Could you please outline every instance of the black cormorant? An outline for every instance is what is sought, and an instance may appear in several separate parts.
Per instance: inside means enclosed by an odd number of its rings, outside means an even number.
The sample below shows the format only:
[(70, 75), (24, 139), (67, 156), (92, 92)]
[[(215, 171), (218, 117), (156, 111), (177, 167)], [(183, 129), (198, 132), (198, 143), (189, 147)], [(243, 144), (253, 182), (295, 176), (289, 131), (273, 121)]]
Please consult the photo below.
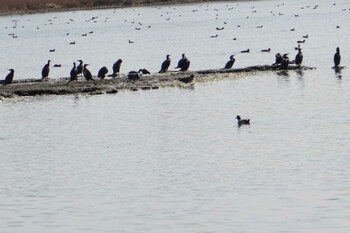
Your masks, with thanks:
[(14, 76), (14, 69), (9, 69), (10, 72), (6, 77), (3, 83), (3, 85), (11, 84), (13, 80)]
[(189, 61), (186, 57), (183, 63), (182, 68), (181, 67), (180, 71), (187, 71), (190, 65), (190, 59)]
[(113, 68), (113, 72), (112, 77), (114, 78), (119, 74), (122, 61), (122, 59), (118, 59), (113, 65), (112, 70)]
[(289, 61), (288, 54), (284, 54), (283, 57), (283, 59), (280, 65), (280, 68), (283, 69), (287, 69), (289, 65)]
[(235, 59), (233, 54), (232, 56), (231, 54), (230, 59), (226, 64), (224, 68), (225, 69), (231, 69), (234, 63), (235, 63)]
[(336, 53), (334, 55), (334, 60), (333, 58), (334, 64), (334, 68), (337, 68), (339, 66), (341, 59), (340, 50), (338, 46), (336, 49)]
[(79, 65), (77, 67), (77, 71), (78, 73), (77, 72), (78, 76), (80, 74), (82, 74), (83, 68), (83, 61), (81, 60), (77, 60), (79, 61)]
[(166, 55), (166, 60), (164, 61), (163, 62), (161, 66), (161, 70), (158, 72), (161, 73), (167, 72), (167, 71), (169, 67), (171, 62), (170, 55)]
[(179, 68), (182, 69), (182, 68), (184, 64), (184, 63), (187, 59), (184, 53), (183, 52), (182, 57), (178, 62), (177, 68), (176, 66), (175, 69)]
[(90, 64), (84, 64), (82, 73), (83, 73), (84, 76), (87, 81), (89, 81), (93, 80), (91, 72), (87, 69), (87, 66)]
[(150, 72), (146, 69), (142, 68), (144, 69), (140, 69), (139, 72), (140, 73), (145, 74), (143, 75), (150, 74)]
[(131, 81), (136, 81), (140, 79), (140, 77), (141, 73), (140, 75), (141, 70), (137, 71), (139, 72), (135, 71), (130, 71), (128, 74), (128, 80)]
[(50, 60), (48, 60), (47, 65), (46, 63), (42, 69), (42, 74), (41, 72), (42, 76), (42, 80), (46, 79), (47, 78), (48, 78), (50, 70)]
[(101, 68), (98, 72), (98, 77), (102, 79), (104, 79), (106, 75), (108, 72), (107, 66), (106, 68), (105, 66)]
[(275, 56), (275, 63), (272, 65), (278, 65), (282, 63), (283, 59), (282, 55), (279, 53), (278, 52)]
[(238, 114), (236, 117), (239, 128), (241, 125), (250, 125), (250, 119), (241, 119), (241, 118)]
[(73, 62), (73, 67), (70, 72), (70, 78), (69, 82), (76, 81), (77, 79), (78, 72), (77, 69), (76, 64), (77, 63)]
[(187, 84), (192, 82), (194, 78), (194, 77), (193, 73), (191, 76), (182, 78), (178, 78), (178, 81), (182, 82)]
[(301, 49), (299, 49), (299, 51), (296, 56), (295, 59), (295, 64), (299, 66), (302, 64), (303, 59), (303, 55), (301, 51)]

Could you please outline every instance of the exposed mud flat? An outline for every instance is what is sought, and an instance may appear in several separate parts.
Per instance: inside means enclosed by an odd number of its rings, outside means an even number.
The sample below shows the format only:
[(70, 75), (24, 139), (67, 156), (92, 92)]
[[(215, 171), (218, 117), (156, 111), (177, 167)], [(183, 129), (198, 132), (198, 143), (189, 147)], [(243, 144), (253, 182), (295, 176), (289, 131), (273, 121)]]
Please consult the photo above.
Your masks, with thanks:
[[(193, 85), (194, 83), (198, 83), (214, 81), (225, 79), (237, 78), (248, 75), (255, 75), (264, 72), (286, 72), (290, 70), (294, 71), (307, 70), (311, 70), (316, 68), (301, 66), (289, 66), (288, 70), (280, 70), (277, 66), (266, 65), (264, 66), (254, 66), (237, 69), (226, 69), (205, 70), (189, 72), (171, 72), (163, 74), (142, 75), (138, 80), (130, 80), (126, 74), (116, 78), (99, 80), (95, 77), (95, 81), (85, 81), (82, 76), (78, 81), (68, 82), (68, 78), (42, 80), (32, 79), (14, 80), (12, 84), (0, 87), (0, 95), (2, 99), (7, 98), (11, 98), (19, 96), (53, 95), (87, 94), (89, 95), (110, 94), (114, 94), (120, 91), (127, 91), (150, 90), (168, 87), (177, 87)], [(190, 76), (192, 73), (195, 77), (192, 83), (188, 84), (184, 84), (177, 79)]]

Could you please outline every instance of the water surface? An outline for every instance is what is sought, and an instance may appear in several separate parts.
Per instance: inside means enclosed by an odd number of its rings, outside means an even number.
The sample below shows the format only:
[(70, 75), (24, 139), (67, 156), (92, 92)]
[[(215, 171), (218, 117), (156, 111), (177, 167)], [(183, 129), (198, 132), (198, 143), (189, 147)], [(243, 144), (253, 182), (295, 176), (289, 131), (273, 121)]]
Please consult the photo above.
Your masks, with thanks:
[[(0, 58), (3, 73), (14, 63), (19, 78), (40, 75), (41, 66), (49, 58), (65, 66), (52, 71), (53, 78), (68, 75), (71, 61), (81, 59), (92, 64), (92, 71), (103, 65), (112, 64), (115, 58), (124, 58), (123, 72), (143, 66), (156, 72), (166, 53), (172, 54), (174, 65), (183, 51), (191, 58), (191, 70), (222, 67), (230, 54), (250, 47), (251, 54), (237, 54), (237, 67), (273, 63), (275, 52), (288, 52), (294, 58), (296, 42), (303, 35), (310, 34), (304, 46), (305, 65), (318, 67), (315, 71), (257, 74), (234, 79), (197, 84), (192, 88), (166, 88), (158, 90), (137, 92), (124, 92), (114, 95), (90, 96), (50, 96), (7, 99), (0, 103), (0, 148), (0, 231), (8, 233), (33, 232), (229, 232), (349, 232), (350, 207), (349, 156), (350, 127), (348, 91), (350, 87), (348, 68), (337, 74), (331, 68), (333, 55), (337, 46), (341, 48), (343, 65), (348, 63), (346, 52), (350, 49), (346, 40), (349, 36), (346, 21), (350, 12), (341, 10), (350, 7), (347, 2), (338, 0), (334, 6), (327, 1), (311, 1), (306, 4), (301, 1), (286, 2), (270, 1), (225, 3), (163, 7), (135, 8), (1, 17), (1, 51), (8, 55)], [(238, 128), (234, 119), (237, 114), (251, 119), (251, 125)], [(131, 20), (142, 21), (143, 30), (135, 30)], [(23, 28), (9, 29), (15, 18)], [(259, 50), (270, 47), (274, 50), (269, 54), (261, 54)], [(84, 21), (96, 15), (100, 17), (96, 23)], [(6, 34), (15, 30), (19, 38), (13, 39)], [(90, 30), (95, 32), (85, 38), (79, 35)], [(216, 26), (224, 26), (226, 30), (216, 31)], [(76, 40), (76, 46), (69, 46), (70, 40)], [(220, 34), (216, 39), (210, 38), (211, 34)], [(53, 19), (54, 25), (43, 25)], [(56, 53), (47, 52), (55, 46)], [(319, 4), (318, 10), (313, 9), (314, 4)], [(128, 39), (135, 40), (133, 44), (128, 44)], [(146, 25), (152, 25), (151, 30), (146, 29)], [(71, 17), (74, 21), (66, 24)]]

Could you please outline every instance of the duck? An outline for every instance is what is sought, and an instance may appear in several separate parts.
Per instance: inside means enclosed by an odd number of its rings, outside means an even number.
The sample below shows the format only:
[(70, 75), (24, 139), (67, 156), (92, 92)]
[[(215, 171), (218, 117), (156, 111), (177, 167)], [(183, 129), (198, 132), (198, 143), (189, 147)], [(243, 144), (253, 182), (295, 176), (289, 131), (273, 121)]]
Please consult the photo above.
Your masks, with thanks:
[(241, 119), (241, 118), (238, 114), (236, 117), (238, 125), (238, 126), (245, 125), (250, 125), (250, 119)]
[(192, 75), (188, 76), (190, 77), (178, 78), (178, 81), (182, 82), (186, 84), (191, 83), (193, 81), (194, 77), (193, 73)]
[(271, 48), (267, 48), (269, 49), (264, 49), (260, 51), (262, 52), (270, 52), (271, 50)]
[(241, 53), (249, 53), (250, 51), (250, 49), (246, 49), (248, 50), (242, 50)]

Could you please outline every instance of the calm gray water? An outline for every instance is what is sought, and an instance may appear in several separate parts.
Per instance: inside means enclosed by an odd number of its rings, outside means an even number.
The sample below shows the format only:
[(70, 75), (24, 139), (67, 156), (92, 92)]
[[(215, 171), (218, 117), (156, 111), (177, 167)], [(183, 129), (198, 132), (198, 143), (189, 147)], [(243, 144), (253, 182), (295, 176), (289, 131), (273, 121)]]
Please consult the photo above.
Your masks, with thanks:
[[(231, 53), (250, 48), (251, 54), (237, 54), (236, 67), (273, 63), (275, 52), (289, 52), (294, 59), (296, 42), (302, 39), (302, 35), (310, 35), (303, 47), (305, 65), (315, 66), (318, 70), (284, 74), (269, 73), (199, 84), (195, 84), (194, 88), (167, 88), (153, 91), (125, 92), (114, 95), (90, 96), (50, 96), (7, 99), (0, 103), (0, 233), (34, 232), (38, 233), (85, 232), (174, 232), (267, 232), (346, 233), (350, 231), (350, 144), (349, 72), (347, 68), (336, 74), (331, 68), (333, 55), (337, 46), (341, 48), (343, 66), (348, 64), (350, 3), (344, 0), (328, 1), (308, 1), (309, 8), (303, 1), (286, 1), (282, 6), (280, 1), (266, 1), (177, 6), (154, 8), (137, 8), (0, 17), (0, 24), (0, 68), (5, 76), (8, 68), (16, 68), (17, 79), (40, 76), (41, 66), (49, 59), (56, 63), (62, 63), (62, 69), (52, 69), (52, 77), (68, 76), (72, 61), (80, 58), (91, 64), (93, 70), (123, 57), (123, 72), (144, 67), (156, 72), (167, 53), (172, 55), (174, 66), (183, 51), (187, 53), (193, 70), (222, 67)], [(251, 125), (238, 128), (234, 119), (237, 114), (251, 119)], [(271, 54), (261, 54), (260, 50), (269, 47), (273, 50)], [(96, 23), (84, 22), (94, 16), (99, 16)], [(79, 35), (92, 30), (93, 34), (83, 37)], [(19, 37), (14, 39), (7, 35), (13, 32)], [(142, 30), (134, 30), (140, 20)], [(13, 20), (17, 20), (18, 27), (13, 29)], [(222, 26), (226, 27), (221, 32), (214, 29)], [(69, 42), (74, 40), (77, 44), (70, 47)], [(54, 54), (47, 51), (53, 48), (57, 49)], [(128, 39), (135, 40), (133, 44), (128, 44)], [(209, 36), (219, 34), (215, 40)]]

